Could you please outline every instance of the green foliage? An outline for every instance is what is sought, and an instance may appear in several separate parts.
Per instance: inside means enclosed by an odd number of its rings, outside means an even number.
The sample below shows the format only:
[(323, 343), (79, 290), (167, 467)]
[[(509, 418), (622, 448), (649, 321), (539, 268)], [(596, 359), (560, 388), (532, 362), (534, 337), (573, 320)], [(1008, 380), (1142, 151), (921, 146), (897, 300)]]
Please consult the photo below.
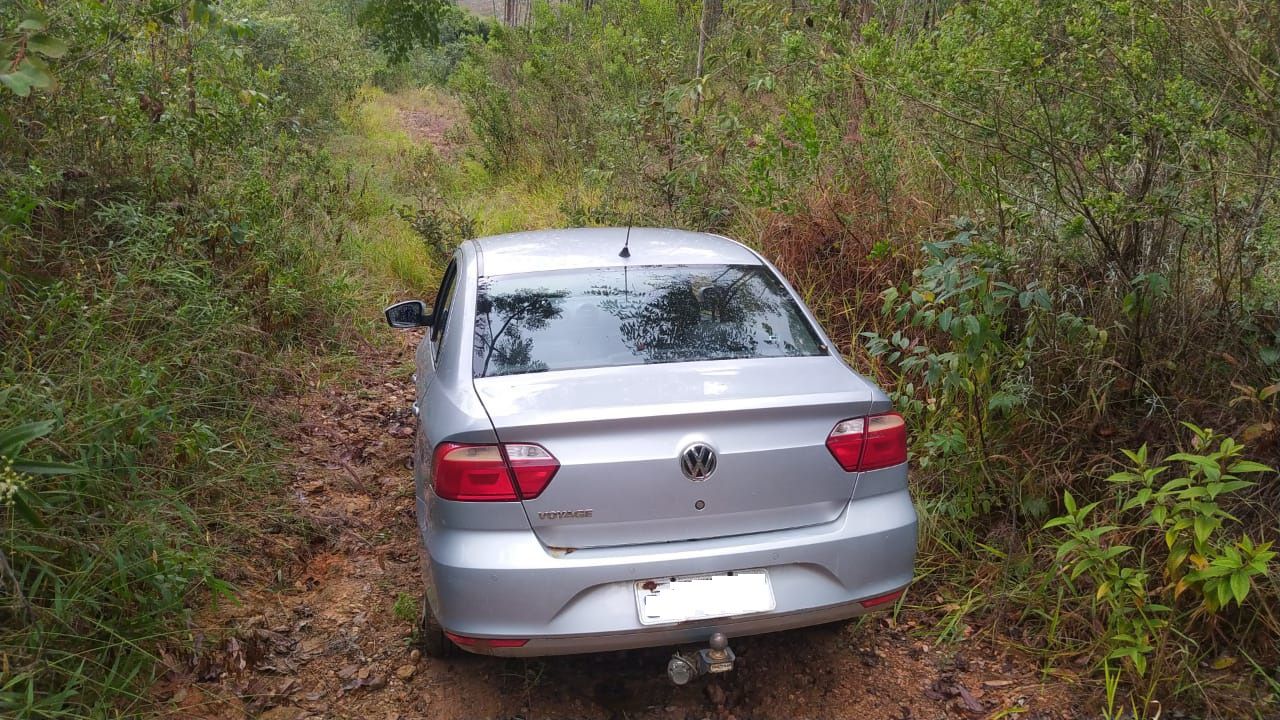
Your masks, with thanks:
[[(1168, 554), (1164, 569), (1176, 599), (1189, 589), (1202, 600), (1203, 610), (1212, 615), (1232, 603), (1242, 605), (1256, 576), (1265, 576), (1267, 564), (1276, 554), (1268, 551), (1271, 542), (1256, 545), (1246, 535), (1226, 545), (1217, 540), (1225, 524), (1238, 522), (1222, 504), (1230, 495), (1251, 487), (1253, 482), (1241, 478), (1243, 474), (1276, 473), (1271, 467), (1242, 458), (1244, 448), (1231, 438), (1219, 438), (1211, 431), (1187, 424), (1194, 434), (1197, 453), (1175, 453), (1166, 457), (1164, 463), (1181, 463), (1184, 469), (1176, 478), (1160, 483), (1158, 478), (1169, 466), (1148, 467), (1146, 445), (1136, 453), (1125, 451), (1133, 465), (1131, 469), (1112, 474), (1107, 480), (1125, 486), (1120, 490), (1121, 510), (1144, 516), (1143, 523), (1162, 533)], [(1219, 447), (1210, 449), (1215, 440)]]
[(402, 62), (416, 48), (437, 43), (440, 38), (440, 26), (442, 18), (452, 5), (444, 0), (368, 0), (361, 9), (358, 16), (359, 24), (370, 34), (373, 41), (393, 62)]
[(707, 227), (727, 219), (729, 198), (723, 195), (725, 179), (714, 167), (714, 154), (723, 150), (739, 130), (731, 117), (706, 117), (702, 111), (715, 101), (692, 81), (688, 52), (696, 35), (689, 4), (647, 1), (634, 8), (599, 2), (588, 11), (574, 5), (536, 6), (525, 32), (495, 28), (486, 44), (475, 43), (448, 82), (467, 110), (485, 164), (490, 171), (582, 176), (584, 195), (596, 196), (605, 216), (623, 215), (633, 210)]
[(20, 17), (13, 33), (0, 36), (0, 85), (19, 97), (27, 97), (32, 89), (51, 90), (55, 82), (48, 63), (63, 57), (69, 49), (65, 41), (49, 33), (49, 21), (46, 14), (36, 11), (29, 11)]
[(375, 74), (374, 81), (380, 87), (389, 91), (420, 87), (426, 84), (445, 85), (468, 53), (472, 43), (486, 41), (493, 30), (494, 22), (489, 18), (478, 17), (459, 5), (447, 3), (439, 8), (436, 20), (436, 34), (434, 38), (423, 38), (395, 62)]
[(334, 257), (333, 226), (345, 222), (346, 202), (336, 191), (341, 171), (310, 139), (327, 128), (376, 66), (358, 31), (341, 21), (343, 5), (320, 3), (299, 9), (272, 2), (161, 3), (77, 1), (51, 4), (37, 26), (18, 7), (0, 5), (4, 50), (62, 57), (38, 98), (0, 90), (0, 401), (0, 653), (6, 670), (0, 681), (0, 715), (10, 718), (133, 716), (144, 710), (159, 648), (178, 654), (190, 641), (190, 610), (230, 591), (223, 570), (236, 564), (227, 536), (244, 537), (279, 505), (260, 498), (273, 486), (271, 424), (259, 402), (290, 383), (278, 369), (290, 353), (311, 353), (329, 346), (353, 311), (354, 286)]
[[(34, 460), (20, 455), (27, 444), (48, 434), (55, 425), (52, 421), (26, 423), (0, 432), (0, 507), (11, 506), (15, 513), (34, 526), (39, 527), (44, 526), (38, 514), (40, 503), (39, 497), (33, 494), (29, 487), (31, 476), (45, 476), (68, 475), (81, 472), (82, 468), (64, 463)], [(0, 550), (0, 564), (9, 569), (9, 564)], [(20, 597), (20, 586), (16, 588)]]
[[(1048, 294), (1034, 285), (1019, 289), (1004, 279), (1011, 275), (1008, 259), (997, 244), (983, 240), (962, 220), (960, 229), (947, 240), (925, 244), (925, 261), (912, 286), (885, 290), (883, 312), (899, 329), (886, 339), (875, 332), (864, 332), (870, 354), (885, 361), (902, 375), (898, 384), (906, 391), (899, 401), (912, 407), (942, 441), (929, 448), (947, 456), (952, 427), (961, 431), (964, 450), (973, 449), (982, 464), (990, 450), (986, 438), (996, 417), (1007, 416), (1027, 402), (1021, 372), (1036, 350), (1036, 325), (1051, 308)], [(910, 394), (918, 387), (927, 394), (923, 401)], [(925, 342), (911, 335), (923, 331)], [(926, 409), (941, 419), (933, 422)], [(927, 467), (928, 455), (921, 462)]]
[(416, 625), (419, 613), (419, 601), (415, 595), (407, 593), (399, 593), (396, 598), (393, 608), (393, 613), (396, 619), (408, 624)]
[(487, 167), (495, 169), (507, 165), (515, 148), (515, 118), (508, 98), (487, 74), (470, 64), (465, 64), (450, 78), (450, 86), (459, 96), (471, 122), (472, 129), (476, 136), (483, 139), (481, 145)]
[[(855, 367), (876, 374), (912, 427), (915, 490), (922, 510), (922, 567), (949, 609), (941, 634), (961, 626), (960, 615), (989, 613), (994, 628), (1009, 597), (1025, 600), (1023, 622), (1051, 635), (1040, 648), (1083, 650), (1115, 684), (1138, 676), (1179, 700), (1216, 692), (1195, 670), (1207, 655), (1243, 643), (1273, 659), (1280, 588), (1253, 574), (1245, 598), (1267, 633), (1239, 621), (1236, 593), (1275, 535), (1276, 500), (1255, 487), (1223, 491), (1213, 502), (1222, 514), (1185, 515), (1174, 539), (1190, 547), (1179, 579), (1169, 580), (1155, 546), (1128, 538), (1135, 520), (1116, 517), (1127, 483), (1096, 483), (1084, 469), (1119, 446), (1148, 445), (1165, 456), (1181, 430), (1175, 418), (1199, 416), (1272, 459), (1280, 437), (1275, 388), (1280, 351), (1280, 183), (1280, 128), (1274, 71), (1280, 52), (1280, 6), (1268, 2), (1088, 0), (791, 4), (749, 0), (726, 7), (697, 60), (698, 4), (602, 1), (536, 6), (527, 27), (495, 30), (485, 43), (474, 42), (448, 79), (472, 121), (473, 155), (500, 186), (562, 188), (561, 217), (584, 223), (646, 222), (727, 232), (757, 245), (796, 284)], [(1036, 552), (1036, 532), (1065, 492), (1101, 503), (1074, 521), (1090, 534), (1073, 553), (1097, 552), (1078, 579), (1088, 592), (1058, 584), (1052, 553)], [(1083, 600), (1118, 618), (1103, 648), (1073, 623)], [(1195, 551), (1197, 517), (1201, 533), (1240, 522), (1239, 538)], [(1173, 649), (1160, 644), (1181, 633), (1197, 638)], [(1214, 490), (1188, 468), (1189, 487)], [(517, 208), (517, 227), (533, 222)]]
[[(1065, 514), (1047, 521), (1045, 529), (1061, 528), (1063, 534), (1055, 547), (1055, 557), (1071, 582), (1092, 593), (1091, 603), (1081, 609), (1105, 623), (1107, 634), (1100, 639), (1103, 662), (1122, 660), (1138, 680), (1147, 674), (1152, 656), (1163, 663), (1179, 644), (1194, 642), (1193, 636), (1233, 606), (1243, 607), (1257, 584), (1274, 571), (1272, 542), (1255, 542), (1248, 534), (1228, 535), (1227, 529), (1240, 523), (1226, 508), (1232, 496), (1254, 486), (1245, 475), (1276, 474), (1273, 468), (1242, 458), (1244, 448), (1230, 437), (1220, 437), (1209, 430), (1186, 424), (1193, 434), (1193, 452), (1171, 453), (1158, 465), (1151, 464), (1147, 445), (1136, 451), (1123, 450), (1130, 466), (1105, 478), (1115, 490), (1112, 498), (1079, 505), (1070, 491), (1063, 494)], [(1160, 477), (1173, 468), (1180, 468), (1170, 480)]]
[(1029, 369), (1042, 351), (1042, 327), (1054, 322), (1049, 294), (1033, 280), (1019, 288), (1010, 282), (1017, 277), (1009, 253), (991, 238), (984, 238), (963, 219), (958, 230), (944, 240), (925, 243), (922, 264), (910, 285), (884, 290), (882, 312), (894, 331), (886, 336), (874, 331), (863, 332), (869, 355), (891, 371), (894, 405), (911, 414), (916, 442), (915, 460), (921, 468), (946, 467), (950, 481), (939, 493), (945, 500), (940, 507), (951, 520), (968, 521), (1006, 505), (1033, 517), (1042, 516), (1047, 507), (1043, 490), (1023, 481), (1022, 463), (1009, 463), (1002, 450), (1025, 421), (1017, 422), (1024, 408), (1037, 400)]
[(888, 91), (916, 100), (930, 121), (919, 125), (919, 136), (964, 192), (1004, 229), (1024, 235), (1025, 254), (1047, 253), (1063, 264), (1059, 276), (1067, 289), (1088, 292), (1098, 327), (1116, 321), (1112, 352), (1134, 388), (1158, 373), (1151, 360), (1162, 348), (1175, 347), (1183, 325), (1153, 322), (1153, 318), (1186, 312), (1182, 303), (1202, 303), (1218, 312), (1220, 320), (1252, 333), (1251, 321), (1237, 314), (1253, 284), (1274, 261), (1277, 237), (1265, 219), (1280, 198), (1273, 183), (1256, 180), (1275, 171), (1271, 148), (1280, 136), (1273, 79), (1263, 82), (1256, 72), (1278, 50), (1274, 37), (1280, 14), (1264, 3), (1209, 3), (1195, 11), (1168, 0), (1077, 0), (1039, 4), (1006, 0), (961, 6), (930, 34), (901, 53), (896, 36), (882, 35), (867, 56), (867, 76)]

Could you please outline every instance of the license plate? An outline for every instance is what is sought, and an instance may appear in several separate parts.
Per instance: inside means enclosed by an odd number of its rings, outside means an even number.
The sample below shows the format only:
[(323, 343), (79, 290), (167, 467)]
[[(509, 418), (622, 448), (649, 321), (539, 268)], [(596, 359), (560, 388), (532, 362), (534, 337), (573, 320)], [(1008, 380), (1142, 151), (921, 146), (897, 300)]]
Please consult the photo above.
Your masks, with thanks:
[(635, 583), (635, 593), (640, 622), (644, 625), (655, 625), (768, 612), (775, 609), (776, 605), (767, 569), (751, 569), (731, 572), (671, 578), (656, 578)]

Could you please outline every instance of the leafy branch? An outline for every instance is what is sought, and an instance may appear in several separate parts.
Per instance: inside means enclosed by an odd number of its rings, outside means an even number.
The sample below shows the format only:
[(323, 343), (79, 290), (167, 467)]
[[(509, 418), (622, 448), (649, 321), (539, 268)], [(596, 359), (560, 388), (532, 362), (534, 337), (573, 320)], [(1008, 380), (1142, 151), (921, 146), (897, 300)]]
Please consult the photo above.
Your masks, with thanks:
[(25, 16), (18, 25), (14, 33), (0, 40), (0, 57), (3, 61), (3, 70), (0, 74), (0, 84), (19, 97), (28, 97), (32, 89), (49, 90), (55, 86), (55, 79), (49, 68), (48, 61), (62, 58), (68, 50), (67, 42), (47, 33), (49, 19), (42, 13), (34, 11)]

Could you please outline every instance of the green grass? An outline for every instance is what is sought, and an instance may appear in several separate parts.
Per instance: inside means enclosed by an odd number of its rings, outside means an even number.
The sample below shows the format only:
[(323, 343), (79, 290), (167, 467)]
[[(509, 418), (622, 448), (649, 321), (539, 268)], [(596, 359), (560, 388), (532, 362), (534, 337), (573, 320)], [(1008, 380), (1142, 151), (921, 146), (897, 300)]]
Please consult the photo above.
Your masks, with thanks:
[[(343, 132), (329, 142), (328, 148), (347, 176), (353, 222), (348, 225), (351, 255), (366, 273), (380, 280), (397, 295), (414, 294), (421, 296), (434, 291), (438, 281), (439, 259), (459, 241), (471, 237), (563, 225), (566, 185), (532, 170), (494, 176), (476, 159), (468, 155), (466, 119), (454, 100), (441, 90), (430, 88), (407, 89), (391, 93), (370, 86), (361, 91), (357, 103), (344, 115)], [(429, 116), (443, 129), (443, 147), (434, 147), (430, 140), (412, 138), (406, 128), (405, 112)], [(405, 215), (424, 215), (444, 225), (442, 242), (436, 247), (405, 219)]]
[[(72, 462), (85, 469), (79, 475), (22, 477), (31, 502), (0, 504), (0, 716), (20, 718), (129, 717), (148, 713), (149, 690), (161, 652), (180, 657), (192, 643), (191, 614), (235, 592), (229, 579), (272, 570), (262, 551), (267, 532), (310, 533), (281, 490), (282, 432), (300, 419), (280, 400), (307, 387), (299, 381), (340, 382), (352, 366), (356, 338), (377, 342), (381, 302), (403, 294), (428, 295), (438, 279), (438, 259), (395, 210), (431, 182), (413, 172), (421, 154), (383, 106), (361, 100), (357, 116), (300, 134), (282, 131), (305, 98), (294, 98), (273, 118), (235, 100), (220, 110), (223, 123), (198, 138), (200, 175), (190, 178), (186, 144), (165, 136), (134, 144), (66, 131), (82, 125), (80, 114), (113, 102), (100, 88), (86, 87), (73, 66), (60, 78), (79, 93), (63, 106), (57, 98), (14, 103), (0, 90), (0, 115), (36, 117), (51, 141), (30, 150), (29, 166), (0, 161), (0, 196), (9, 208), (0, 225), (0, 431), (39, 420), (53, 420), (52, 432), (22, 450), (27, 459)], [(304, 77), (317, 105), (336, 104), (342, 89)], [(201, 68), (231, 76), (239, 55), (205, 57)], [(98, 157), (75, 142), (115, 152), (104, 168), (81, 165)], [(143, 111), (127, 103), (119, 122), (135, 122)], [(138, 126), (160, 133), (172, 126), (143, 118)], [(289, 39), (293, 50), (310, 48), (310, 37)], [(148, 72), (123, 62), (121, 72)], [(358, 49), (340, 51), (358, 63)], [(97, 32), (93, 24), (67, 34)]]
[(415, 596), (407, 593), (399, 593), (393, 606), (393, 613), (394, 617), (402, 622), (409, 624), (416, 624), (418, 614), (419, 602)]
[(329, 141), (328, 148), (346, 175), (346, 186), (350, 205), (349, 252), (365, 273), (387, 287), (393, 295), (412, 293), (420, 295), (434, 290), (438, 282), (438, 264), (425, 240), (397, 212), (397, 208), (416, 208), (432, 191), (432, 177), (428, 170), (437, 161), (434, 149), (410, 138), (398, 113), (401, 108), (413, 102), (413, 97), (389, 95), (376, 88), (369, 87), (362, 90), (354, 106), (344, 115), (342, 132)]
[[(293, 341), (326, 345), (323, 328), (281, 327), (284, 345), (265, 341), (256, 326), (261, 312), (283, 323), (285, 302), (337, 308), (323, 282), (299, 297), (279, 286), (273, 299), (269, 285), (253, 304), (234, 300), (235, 286), (171, 243), (172, 219), (128, 205), (113, 205), (84, 222), (114, 230), (118, 241), (110, 248), (42, 244), (42, 254), (80, 267), (71, 277), (41, 284), (19, 274), (8, 288), (7, 299), (22, 321), (4, 323), (8, 351), (0, 359), (0, 429), (43, 418), (56, 421), (53, 434), (33, 451), (44, 458), (73, 461), (87, 469), (81, 475), (28, 479), (34, 513), (27, 518), (6, 507), (0, 527), (0, 549), (13, 573), (6, 581), (21, 588), (25, 610), (0, 605), (0, 651), (11, 669), (0, 688), (0, 709), (20, 717), (56, 716), (65, 712), (94, 714), (139, 702), (158, 645), (182, 644), (187, 633), (181, 619), (188, 604), (228, 590), (217, 574), (223, 561), (208, 539), (238, 533), (258, 520), (243, 498), (268, 497), (275, 484), (270, 424), (253, 401), (255, 394), (270, 394), (286, 380), (272, 368)], [(273, 503), (262, 503), (258, 512), (281, 512)]]

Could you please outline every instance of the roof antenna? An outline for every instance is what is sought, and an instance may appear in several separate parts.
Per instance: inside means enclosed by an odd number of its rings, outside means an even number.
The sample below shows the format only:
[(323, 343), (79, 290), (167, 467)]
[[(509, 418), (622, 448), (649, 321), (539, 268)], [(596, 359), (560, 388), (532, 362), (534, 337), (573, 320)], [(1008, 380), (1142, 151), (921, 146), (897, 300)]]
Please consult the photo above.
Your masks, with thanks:
[(619, 257), (626, 259), (631, 257), (631, 254), (629, 250), (629, 236), (631, 229), (630, 220), (626, 231), (626, 235), (623, 249), (619, 253)]

